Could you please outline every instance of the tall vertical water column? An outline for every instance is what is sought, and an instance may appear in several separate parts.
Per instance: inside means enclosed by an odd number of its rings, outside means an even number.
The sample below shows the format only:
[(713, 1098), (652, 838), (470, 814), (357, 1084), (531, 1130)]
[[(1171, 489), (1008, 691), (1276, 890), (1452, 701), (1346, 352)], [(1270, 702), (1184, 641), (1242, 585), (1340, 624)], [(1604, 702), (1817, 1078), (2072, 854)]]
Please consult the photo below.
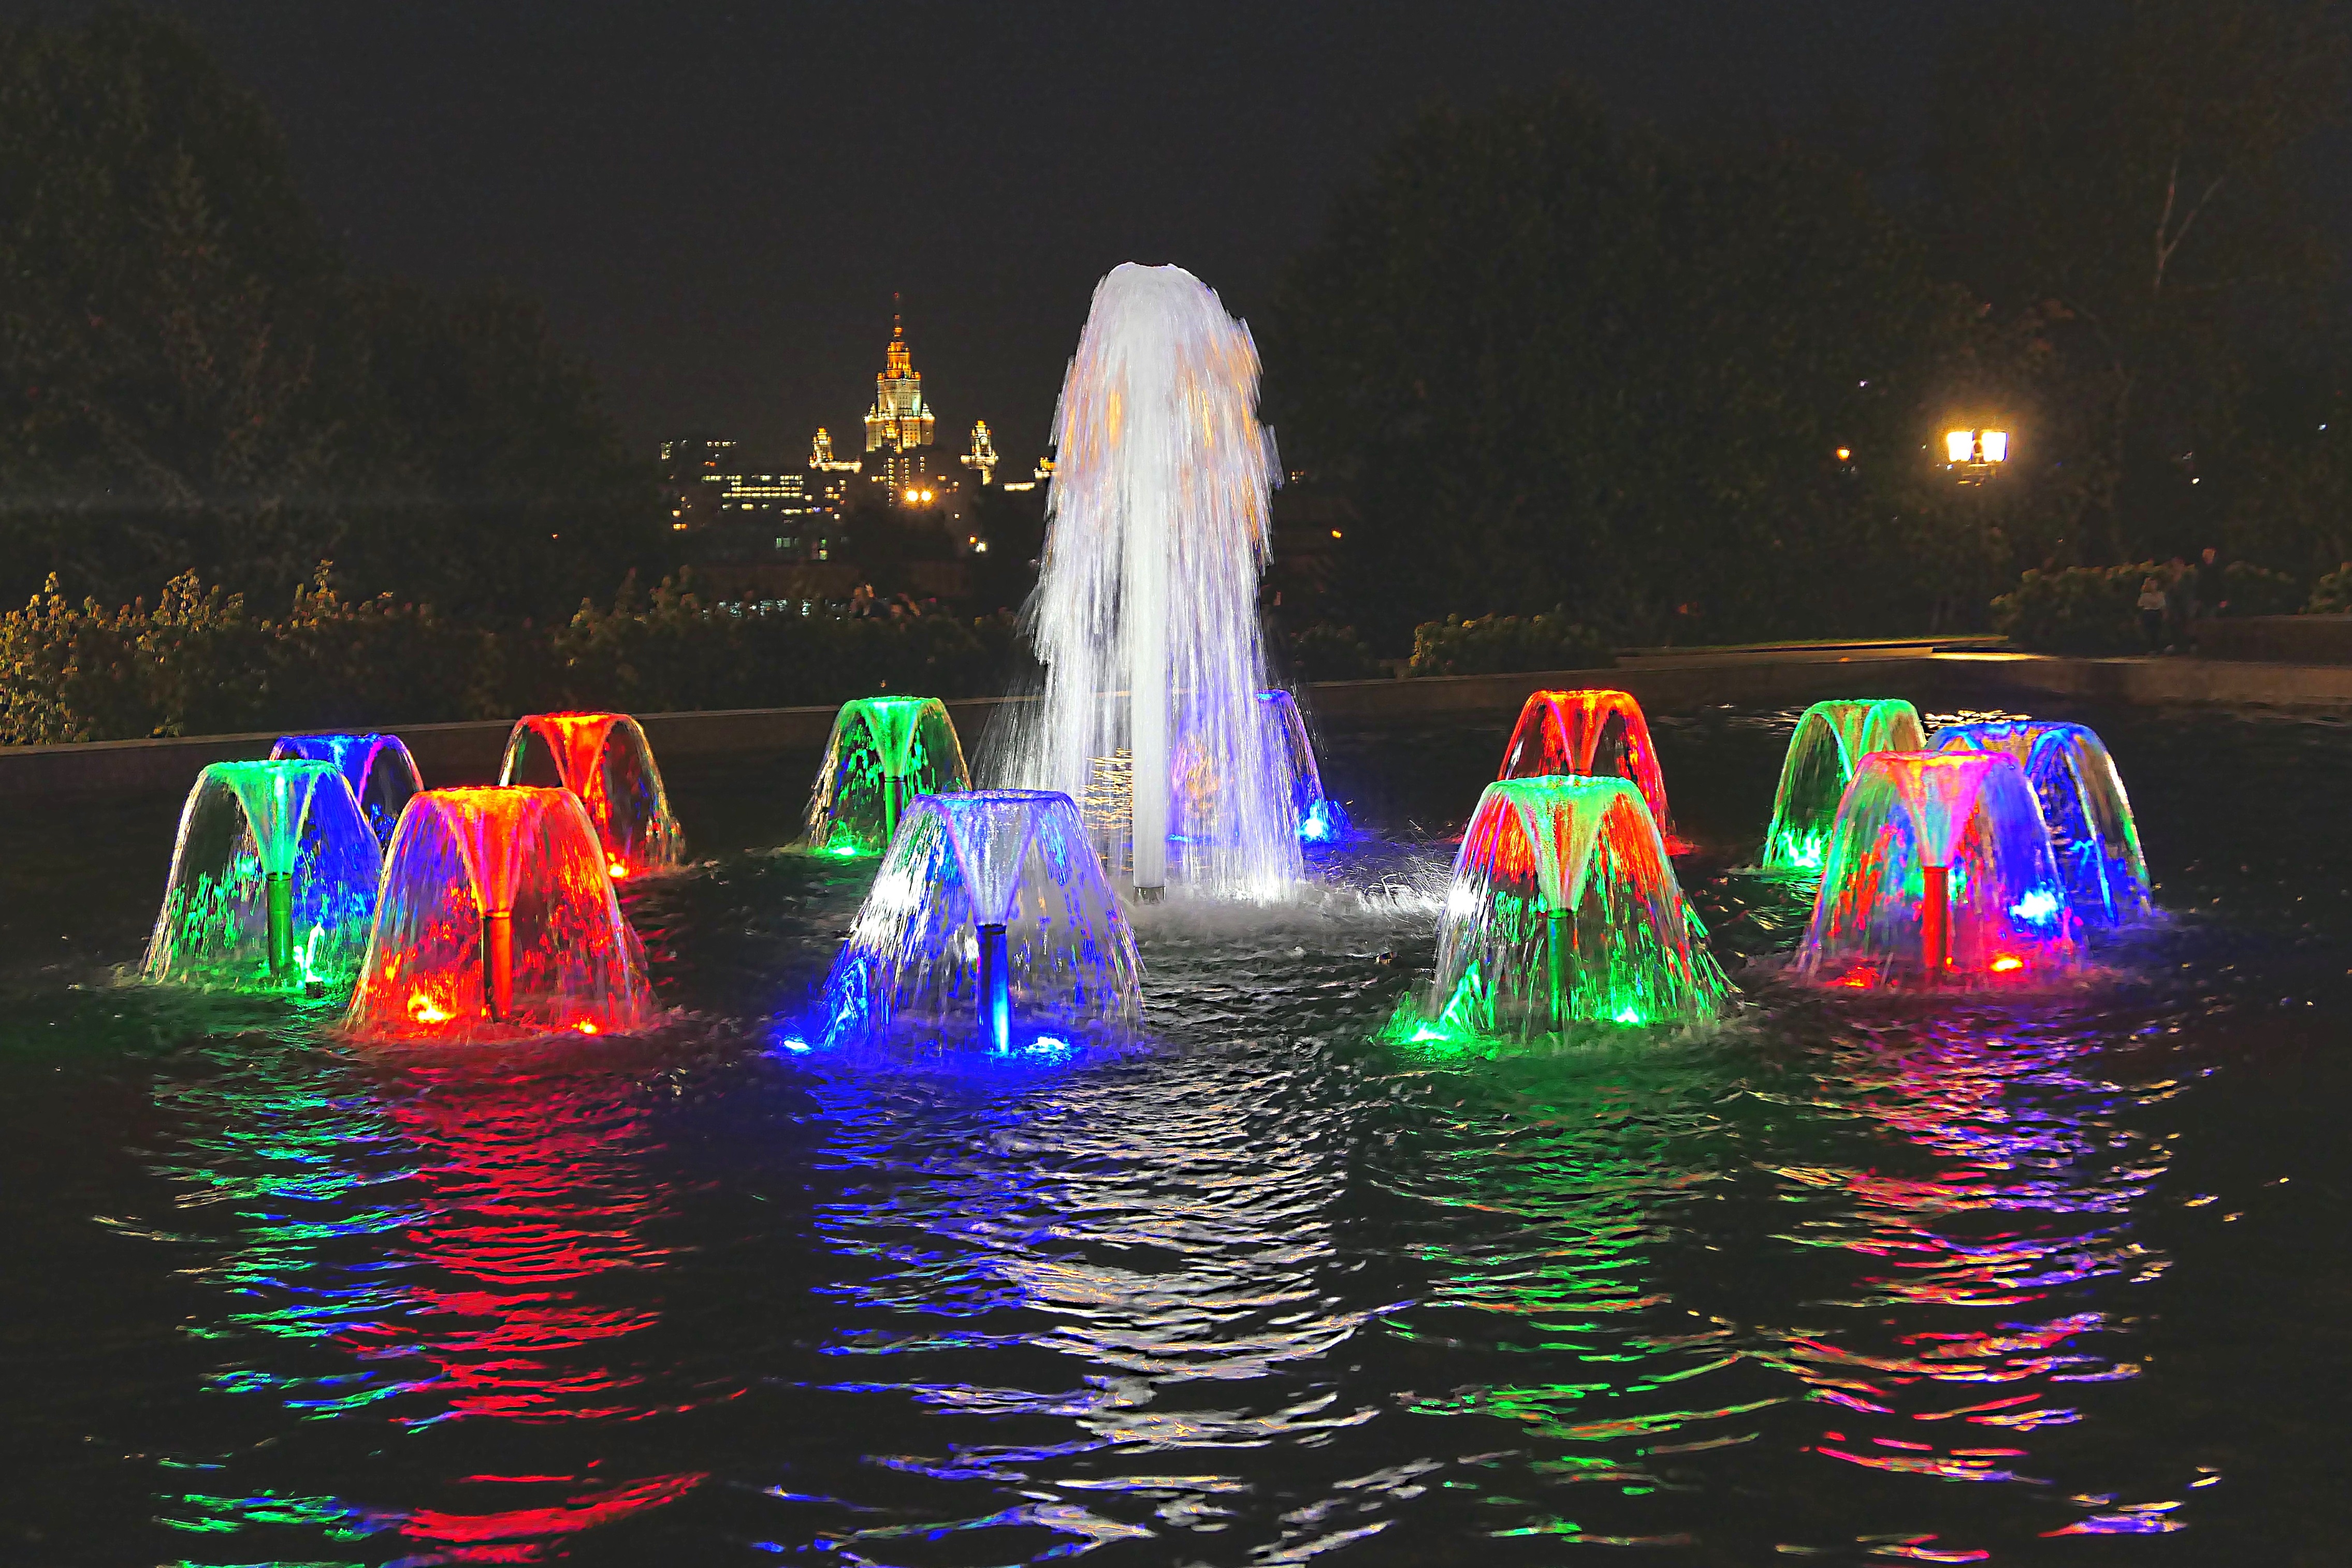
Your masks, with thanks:
[[(1039, 584), (1027, 610), (1032, 638), (1046, 674), (1043, 700), (1021, 721), (994, 770), (1004, 782), (1113, 805), (1094, 826), (1142, 898), (1155, 898), (1171, 879), (1213, 895), (1276, 896), (1301, 874), (1286, 767), (1268, 742), (1255, 695), (1266, 684), (1256, 599), (1269, 545), (1268, 493), (1279, 472), (1270, 433), (1255, 418), (1258, 359), (1246, 326), (1226, 314), (1214, 292), (1181, 268), (1123, 265), (1101, 281), (1066, 377), (1055, 419), (1056, 464)], [(1101, 781), (1124, 775), (1126, 787), (1107, 793)]]

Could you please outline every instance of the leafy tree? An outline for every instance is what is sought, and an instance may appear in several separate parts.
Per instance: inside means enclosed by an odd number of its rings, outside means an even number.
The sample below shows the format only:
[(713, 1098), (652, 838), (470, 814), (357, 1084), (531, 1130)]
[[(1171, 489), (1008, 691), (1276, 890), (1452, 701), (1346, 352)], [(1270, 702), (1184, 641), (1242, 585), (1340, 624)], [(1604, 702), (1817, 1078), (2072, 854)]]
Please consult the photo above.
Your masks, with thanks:
[(2190, 484), (2225, 468), (2251, 387), (2252, 334), (2305, 331), (2328, 258), (2296, 184), (2295, 152), (2338, 111), (2345, 91), (2346, 37), (2334, 8), (2257, 0), (2136, 0), (2135, 4), (2056, 8), (2019, 4), (1970, 22), (1943, 55), (1929, 163), (1942, 258), (1962, 281), (2044, 342), (2035, 450), (2077, 471), (2083, 515), (2072, 552), (2095, 562), (2193, 547), (2226, 503)]
[(1965, 298), (1932, 279), (1920, 248), (1846, 169), (1792, 145), (1699, 152), (1613, 126), (1587, 98), (1568, 89), (1542, 99), (1507, 99), (1485, 113), (1433, 112), (1388, 152), (1289, 276), (1269, 333), (1269, 405), (1289, 456), (1350, 485), (1362, 515), (1337, 564), (1335, 585), (1349, 617), (1391, 648), (1412, 625), (1444, 613), (1533, 612), (1555, 605), (1622, 638), (1695, 640), (1918, 625), (1943, 608), (1980, 606), (2007, 556), (1997, 532), (1922, 470), (1944, 363), (1969, 349), (1975, 331)]

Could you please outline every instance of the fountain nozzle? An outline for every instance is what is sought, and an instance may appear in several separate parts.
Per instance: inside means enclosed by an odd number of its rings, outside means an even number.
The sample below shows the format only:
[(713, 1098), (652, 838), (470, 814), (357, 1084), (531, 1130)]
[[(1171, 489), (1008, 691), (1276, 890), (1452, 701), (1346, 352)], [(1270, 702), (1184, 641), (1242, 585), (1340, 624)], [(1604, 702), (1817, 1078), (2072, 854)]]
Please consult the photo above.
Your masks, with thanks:
[(294, 946), (292, 930), (292, 878), (289, 872), (269, 872), (266, 877), (267, 960), (269, 972), (273, 978), (284, 976), (294, 965)]
[(979, 1004), (982, 1027), (991, 1049), (1001, 1053), (1010, 1049), (1009, 954), (1006, 926), (1001, 922), (979, 925)]
[(486, 1009), (492, 1022), (511, 1021), (513, 999), (513, 936), (511, 910), (485, 910), (482, 914), (482, 954)]

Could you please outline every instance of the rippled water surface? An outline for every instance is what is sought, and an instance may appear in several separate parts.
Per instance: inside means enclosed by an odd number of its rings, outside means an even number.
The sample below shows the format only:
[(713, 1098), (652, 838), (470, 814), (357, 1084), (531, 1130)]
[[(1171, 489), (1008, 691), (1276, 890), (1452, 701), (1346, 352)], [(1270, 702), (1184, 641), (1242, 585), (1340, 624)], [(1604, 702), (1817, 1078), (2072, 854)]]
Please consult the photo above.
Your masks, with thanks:
[(1802, 919), (1785, 891), (1728, 869), (1754, 853), (1791, 715), (1712, 713), (1657, 722), (1678, 823), (1703, 847), (1684, 868), (1748, 1004), (1720, 1033), (1533, 1058), (1437, 1058), (1367, 1042), (1431, 954), (1429, 893), (1503, 738), (1499, 728), (1335, 742), (1326, 776), (1392, 840), (1324, 861), (1316, 899), (1272, 918), (1162, 911), (1142, 929), (1150, 1038), (1131, 1054), (1001, 1069), (922, 1070), (792, 1051), (782, 1044), (871, 872), (767, 851), (793, 829), (812, 763), (674, 772), (672, 791), (704, 865), (628, 894), (674, 1021), (657, 1038), (433, 1055), (335, 1045), (318, 1012), (125, 986), (164, 875), (173, 801), (20, 811), (0, 832), (0, 1560), (47, 1563), (1011, 1563), (1087, 1554), (1105, 1563), (1542, 1563), (1636, 1548), (1658, 1563), (2342, 1563), (2347, 1545), (2347, 1016), (2352, 1016), (2352, 730), (2278, 720), (2093, 713), (2132, 788), (2169, 923), (2112, 954), (2116, 978), (2085, 993), (1994, 1006), (1900, 1007), (1783, 991), (1770, 973)]

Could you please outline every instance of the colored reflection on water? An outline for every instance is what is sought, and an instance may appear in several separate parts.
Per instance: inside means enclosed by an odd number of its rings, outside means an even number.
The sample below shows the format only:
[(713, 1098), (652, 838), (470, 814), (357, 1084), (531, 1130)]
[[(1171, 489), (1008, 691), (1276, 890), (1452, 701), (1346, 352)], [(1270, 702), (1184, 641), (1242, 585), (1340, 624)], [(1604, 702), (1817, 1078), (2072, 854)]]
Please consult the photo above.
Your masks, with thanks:
[[(2324, 1561), (2349, 1521), (2328, 1485), (2343, 1457), (2333, 1238), (2351, 1217), (2333, 1150), (2352, 1075), (2335, 1037), (2352, 994), (2352, 843), (2263, 849), (2245, 815), (2194, 810), (2224, 771), (2171, 772), (2128, 726), (2103, 725), (2161, 835), (2158, 898), (2187, 915), (2110, 956), (2123, 981), (2058, 997), (1909, 1001), (1784, 985), (1749, 965), (1747, 1006), (1716, 1032), (1454, 1058), (1370, 1041), (1410, 978), (1427, 972), (1449, 845), (1350, 847), (1318, 901), (1281, 913), (1165, 909), (1138, 920), (1147, 976), (1139, 1045), (1043, 1062), (898, 1069), (785, 1050), (772, 1020), (807, 1005), (867, 882), (826, 858), (740, 854), (630, 894), (673, 1026), (660, 1037), (465, 1052), (353, 1049), (284, 1000), (27, 981), (0, 1019), (0, 1220), (12, 1237), (0, 1560), (252, 1563), (793, 1562), (824, 1564), (1556, 1562), (1573, 1545), (1653, 1543), (1664, 1562), (2084, 1562), (2082, 1535), (2134, 1534), (2116, 1562)], [(1790, 715), (1775, 729), (1658, 730), (1685, 830), (1764, 819)], [(1691, 860), (1685, 882), (1728, 953), (1785, 958), (1802, 929), (1803, 890)], [(2335, 789), (2352, 739), (2222, 732), (2310, 801)], [(146, 886), (127, 878), (121, 945), (135, 956)], [(1750, 780), (1748, 797), (1710, 799), (1716, 775)]]

